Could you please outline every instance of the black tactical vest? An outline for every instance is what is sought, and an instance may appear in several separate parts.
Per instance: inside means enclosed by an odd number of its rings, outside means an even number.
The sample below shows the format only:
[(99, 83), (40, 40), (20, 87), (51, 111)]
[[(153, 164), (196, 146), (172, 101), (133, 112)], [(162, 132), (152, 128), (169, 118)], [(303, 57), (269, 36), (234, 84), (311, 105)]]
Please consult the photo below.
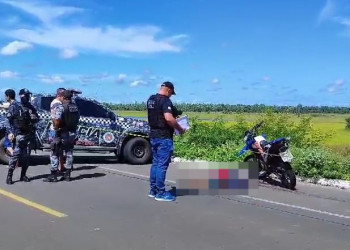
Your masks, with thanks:
[(162, 106), (167, 99), (168, 97), (156, 94), (157, 95), (152, 95), (148, 100), (147, 102), (148, 120), (149, 125), (151, 129), (150, 137), (167, 138), (172, 138), (173, 132), (174, 134), (174, 129), (170, 126), (167, 123), (164, 117), (164, 112), (163, 114)]
[(31, 130), (31, 119), (29, 109), (23, 105), (19, 103), (18, 104), (15, 108), (15, 112), (14, 125), (20, 131), (24, 133), (29, 133)]
[(68, 100), (65, 100), (63, 103), (64, 110), (62, 118), (63, 122), (63, 130), (66, 131), (75, 132), (79, 123), (80, 115), (77, 105), (75, 103)]

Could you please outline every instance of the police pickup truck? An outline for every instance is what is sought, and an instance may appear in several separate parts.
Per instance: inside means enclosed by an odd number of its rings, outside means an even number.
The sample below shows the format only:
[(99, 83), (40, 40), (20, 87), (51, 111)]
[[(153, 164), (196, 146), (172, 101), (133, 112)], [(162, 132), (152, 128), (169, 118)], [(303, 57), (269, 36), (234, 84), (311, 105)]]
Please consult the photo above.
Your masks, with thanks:
[[(151, 149), (148, 135), (150, 129), (148, 123), (143, 120), (119, 116), (104, 105), (95, 100), (79, 96), (75, 96), (75, 101), (79, 108), (81, 116), (77, 133), (77, 140), (73, 151), (90, 152), (105, 152), (114, 153), (119, 160), (125, 161), (131, 164), (146, 164), (150, 162), (151, 158)], [(52, 137), (52, 130), (50, 129), (52, 122), (50, 115), (50, 103), (56, 97), (49, 95), (33, 95), (31, 102), (37, 108), (40, 120), (36, 127), (36, 149), (46, 150), (50, 149), (50, 144)], [(4, 164), (8, 164), (9, 156), (4, 147), (6, 128), (6, 116), (7, 108), (2, 106), (0, 109), (0, 161)]]

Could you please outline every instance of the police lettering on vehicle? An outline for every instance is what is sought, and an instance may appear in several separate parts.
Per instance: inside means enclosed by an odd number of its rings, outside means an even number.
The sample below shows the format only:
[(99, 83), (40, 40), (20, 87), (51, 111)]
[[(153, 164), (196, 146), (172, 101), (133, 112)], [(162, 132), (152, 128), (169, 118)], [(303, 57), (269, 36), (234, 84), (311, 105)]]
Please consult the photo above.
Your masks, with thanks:
[(89, 137), (98, 137), (96, 138), (100, 137), (100, 129), (98, 128), (82, 126), (78, 126), (77, 131), (77, 132), (79, 135), (83, 135)]
[[(80, 137), (98, 138), (102, 135), (104, 141), (108, 143), (114, 142), (115, 136), (112, 132), (104, 132), (103, 129), (98, 128), (94, 127), (85, 126), (81, 125), (78, 125), (77, 130), (77, 135)], [(52, 122), (48, 122), (46, 126), (46, 129), (49, 131), (52, 124)]]

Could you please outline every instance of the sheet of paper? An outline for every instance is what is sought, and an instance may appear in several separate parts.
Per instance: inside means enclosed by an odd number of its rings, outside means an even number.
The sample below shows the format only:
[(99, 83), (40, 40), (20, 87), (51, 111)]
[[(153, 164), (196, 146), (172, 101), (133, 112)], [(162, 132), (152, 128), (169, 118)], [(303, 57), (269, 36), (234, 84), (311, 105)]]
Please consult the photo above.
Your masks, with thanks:
[[(188, 116), (187, 115), (176, 119), (180, 126), (186, 130), (190, 128)], [(175, 135), (179, 135), (179, 131), (177, 130), (175, 130)]]

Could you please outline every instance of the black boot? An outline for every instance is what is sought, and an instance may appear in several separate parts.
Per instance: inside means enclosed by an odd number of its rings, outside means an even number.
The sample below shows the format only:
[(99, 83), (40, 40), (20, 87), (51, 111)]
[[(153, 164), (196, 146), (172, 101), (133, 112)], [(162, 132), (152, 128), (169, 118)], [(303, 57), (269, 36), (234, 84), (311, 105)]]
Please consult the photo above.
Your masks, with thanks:
[(71, 175), (70, 177), (71, 171), (70, 169), (66, 169), (64, 176), (64, 180), (67, 181), (71, 181)]
[(46, 178), (42, 180), (45, 182), (56, 182), (58, 181), (57, 176), (57, 171), (51, 171), (51, 174)]
[(30, 182), (30, 180), (26, 175), (26, 174), (28, 167), (22, 167), (21, 172), (20, 181), (29, 182)]
[(13, 174), (14, 169), (13, 171), (13, 169), (9, 169), (8, 171), (7, 180), (6, 178), (6, 183), (9, 185), (13, 184), (12, 178)]

